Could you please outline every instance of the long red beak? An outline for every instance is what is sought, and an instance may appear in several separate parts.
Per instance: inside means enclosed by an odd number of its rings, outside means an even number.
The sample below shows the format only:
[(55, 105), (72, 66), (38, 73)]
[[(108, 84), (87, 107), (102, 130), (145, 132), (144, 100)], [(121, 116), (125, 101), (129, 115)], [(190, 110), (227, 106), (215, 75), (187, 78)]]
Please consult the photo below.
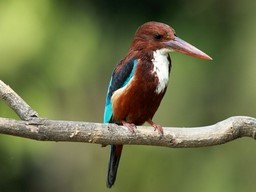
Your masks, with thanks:
[(175, 36), (175, 38), (174, 39), (167, 42), (166, 43), (172, 50), (183, 53), (184, 54), (198, 58), (208, 60), (212, 60), (212, 58), (203, 52), (192, 45), (181, 39)]

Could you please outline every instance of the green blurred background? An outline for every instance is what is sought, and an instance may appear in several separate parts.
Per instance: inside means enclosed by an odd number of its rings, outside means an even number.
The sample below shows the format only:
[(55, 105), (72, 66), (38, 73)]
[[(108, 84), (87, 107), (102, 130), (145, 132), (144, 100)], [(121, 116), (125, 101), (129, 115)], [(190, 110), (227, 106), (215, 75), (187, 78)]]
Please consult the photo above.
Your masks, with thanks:
[[(180, 37), (209, 54), (214, 60), (210, 62), (197, 59), (177, 53), (171, 53), (173, 67), (169, 89), (154, 119), (158, 123), (164, 126), (201, 126), (215, 123), (228, 117), (236, 115), (256, 116), (256, 61), (255, 57), (256, 49), (256, 1), (220, 0), (194, 1), (186, 0), (176, 1), (166, 0), (158, 1), (152, 0), (144, 1), (132, 0), (128, 1), (80, 0), (0, 0), (0, 79), (9, 85), (37, 111), (42, 118), (102, 122), (103, 111), (106, 91), (111, 73), (116, 63), (125, 56), (137, 27), (143, 23), (151, 20), (163, 22), (172, 26)], [(241, 139), (224, 145), (193, 149), (176, 149), (142, 146), (125, 146), (121, 161), (117, 181), (112, 191), (134, 191), (149, 192), (153, 191), (210, 192), (224, 191), (228, 192), (255, 191), (256, 170), (255, 166), (256, 158), (255, 142), (251, 139)], [(109, 148), (102, 148), (98, 144), (41, 142), (9, 136), (0, 135), (0, 192), (35, 191), (39, 192), (52, 191), (71, 192), (92, 191), (109, 191), (105, 186)], [(19, 118), (0, 100), (0, 117)]]

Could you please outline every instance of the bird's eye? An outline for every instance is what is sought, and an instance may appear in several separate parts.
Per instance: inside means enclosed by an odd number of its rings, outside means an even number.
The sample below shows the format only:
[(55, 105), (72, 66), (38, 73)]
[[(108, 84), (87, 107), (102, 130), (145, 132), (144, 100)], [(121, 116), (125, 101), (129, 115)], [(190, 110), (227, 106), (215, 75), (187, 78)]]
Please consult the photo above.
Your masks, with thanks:
[(161, 40), (163, 37), (163, 35), (159, 34), (157, 34), (153, 37), (157, 40)]

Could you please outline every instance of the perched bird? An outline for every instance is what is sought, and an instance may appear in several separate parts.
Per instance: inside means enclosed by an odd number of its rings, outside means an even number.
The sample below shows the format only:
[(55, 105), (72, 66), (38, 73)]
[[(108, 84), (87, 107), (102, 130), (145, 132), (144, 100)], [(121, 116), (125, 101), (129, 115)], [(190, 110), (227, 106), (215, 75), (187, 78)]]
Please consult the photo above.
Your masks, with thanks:
[[(112, 74), (107, 93), (104, 114), (104, 123), (114, 123), (126, 126), (129, 130), (133, 132), (136, 125), (141, 125), (146, 122), (147, 122), (157, 130), (161, 136), (163, 134), (163, 128), (152, 121), (153, 116), (158, 108), (167, 88), (171, 67), (171, 59), (168, 53), (175, 51), (180, 52), (195, 57), (208, 60), (212, 58), (190, 44), (177, 37), (174, 29), (164, 23), (154, 22), (147, 22), (139, 27), (136, 32), (130, 48), (127, 55), (116, 66)], [(110, 158), (108, 167), (107, 184), (109, 188), (114, 184), (121, 155), (123, 146), (121, 145), (111, 145)]]

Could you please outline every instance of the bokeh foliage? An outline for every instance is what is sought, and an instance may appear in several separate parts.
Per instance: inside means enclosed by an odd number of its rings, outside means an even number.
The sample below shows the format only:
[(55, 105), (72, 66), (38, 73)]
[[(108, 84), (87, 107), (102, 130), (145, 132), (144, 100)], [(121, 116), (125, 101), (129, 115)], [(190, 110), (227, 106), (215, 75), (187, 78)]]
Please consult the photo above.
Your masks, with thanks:
[[(256, 74), (255, 44), (256, 38), (256, 23), (255, 1), (250, 0), (238, 1), (225, 0), (191, 1), (186, 0), (176, 1), (134, 0), (126, 1), (108, 0), (65, 0), (61, 1), (53, 0), (0, 0), (0, 79), (11, 86), (16, 91), (44, 118), (101, 122), (102, 118), (106, 91), (111, 73), (116, 63), (126, 54), (136, 28), (144, 22), (153, 20), (167, 23), (176, 29), (177, 35), (201, 49), (214, 58), (212, 62), (203, 61), (177, 53), (171, 54), (173, 65), (170, 84), (166, 95), (154, 119), (158, 123), (164, 126), (200, 126), (214, 123), (234, 115), (246, 115), (256, 117)], [(111, 191), (189, 191), (193, 192), (238, 191), (255, 191), (256, 169), (254, 165), (256, 161), (255, 141), (248, 139), (243, 139), (221, 146), (193, 149), (170, 149), (155, 147), (125, 146), (116, 185)], [(109, 149), (90, 144), (41, 142), (0, 135), (0, 191), (41, 191), (106, 191), (105, 182)], [(18, 118), (3, 102), (0, 102), (0, 116), (5, 117)]]

